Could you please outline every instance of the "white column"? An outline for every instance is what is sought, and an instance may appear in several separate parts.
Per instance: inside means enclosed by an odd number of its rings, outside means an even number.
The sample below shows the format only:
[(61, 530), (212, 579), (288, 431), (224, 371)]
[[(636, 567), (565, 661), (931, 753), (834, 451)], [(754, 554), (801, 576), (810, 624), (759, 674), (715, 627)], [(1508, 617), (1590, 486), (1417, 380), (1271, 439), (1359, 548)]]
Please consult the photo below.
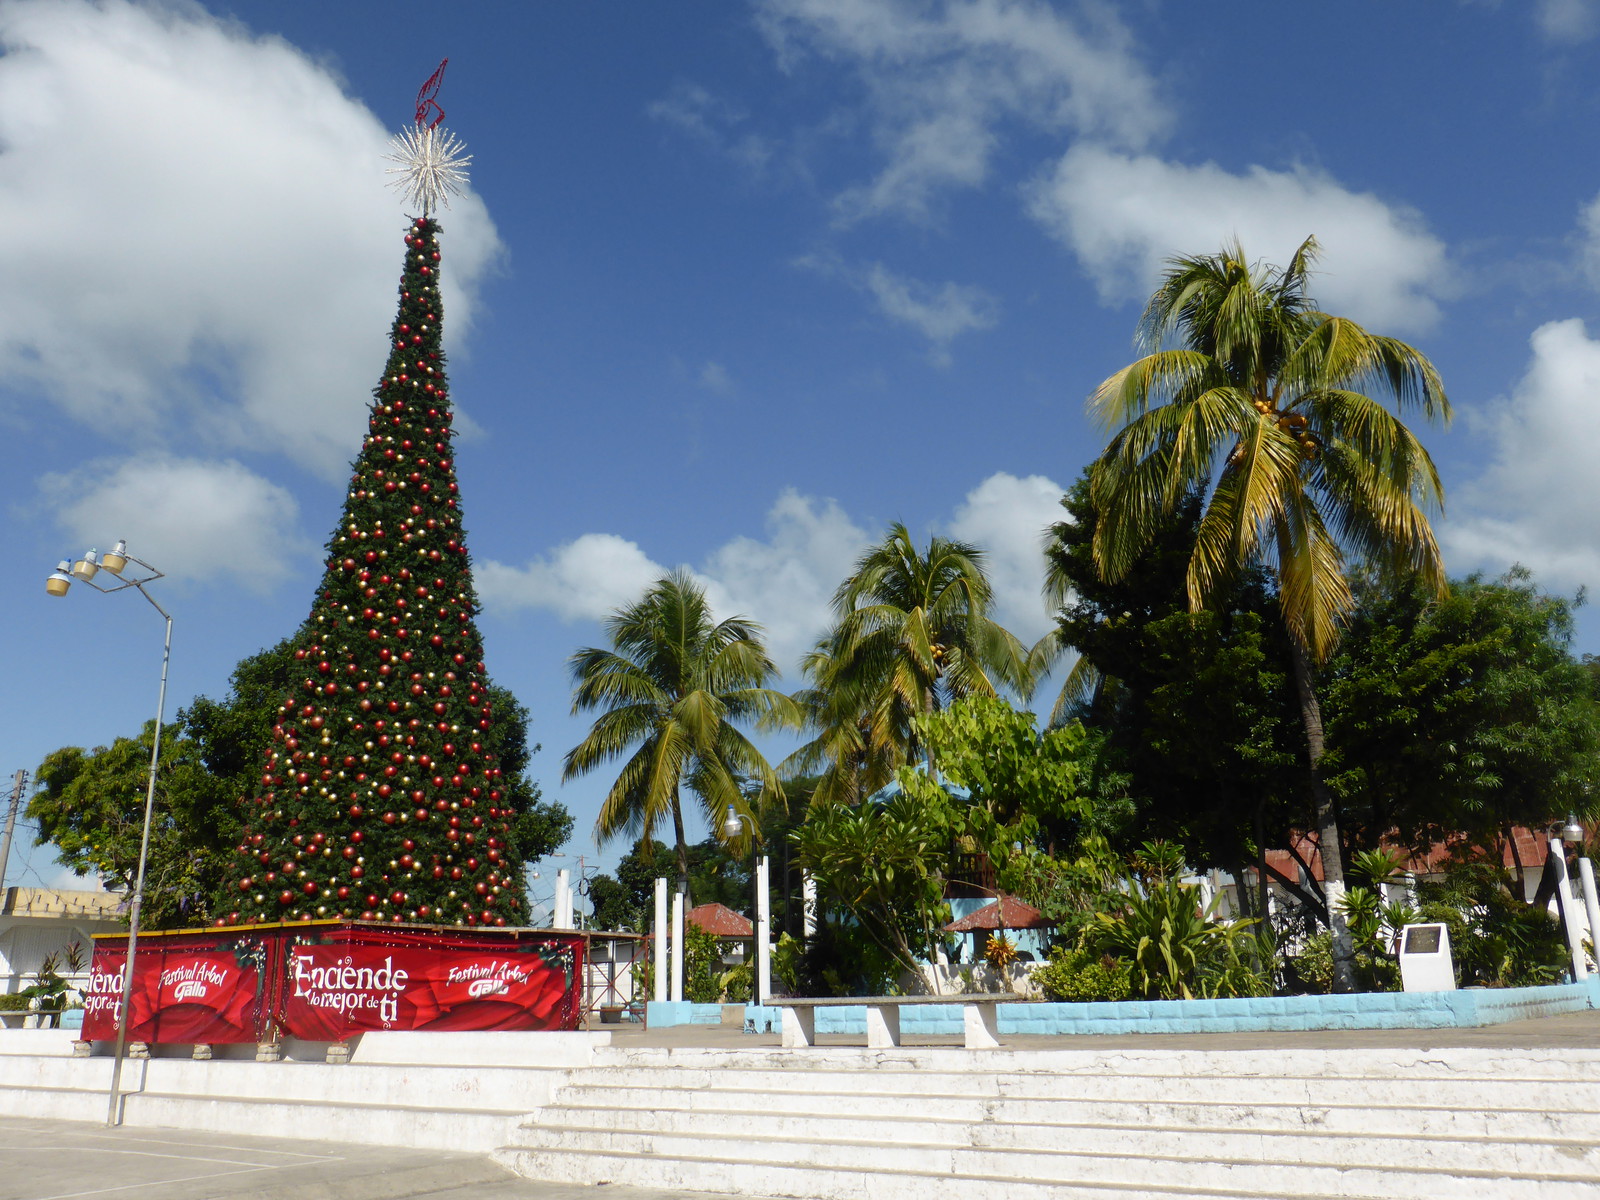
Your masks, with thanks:
[(1589, 929), (1590, 941), (1595, 953), (1597, 969), (1600, 969), (1600, 901), (1597, 897), (1595, 873), (1591, 860), (1581, 856), (1578, 860), (1579, 872)]
[(816, 936), (818, 927), (817, 893), (815, 881), (808, 871), (802, 871), (803, 932), (805, 941), (809, 942)]
[(1588, 972), (1579, 932), (1573, 911), (1574, 901), (1570, 887), (1563, 842), (1557, 838), (1552, 838), (1549, 843), (1549, 853), (1552, 857), (1557, 871), (1557, 883), (1556, 894), (1563, 925), (1572, 959), (1574, 980), (1578, 982), (1586, 980)]
[(658, 1002), (666, 1002), (668, 994), (668, 948), (669, 942), (667, 888), (667, 880), (663, 877), (655, 879), (654, 906), (654, 944), (653, 999)]
[(572, 929), (572, 899), (570, 887), (570, 869), (563, 868), (558, 871), (556, 885), (554, 927), (558, 929)]
[(772, 992), (771, 978), (770, 899), (770, 859), (763, 855), (757, 863), (758, 911), (755, 933), (756, 937), (756, 966), (760, 994), (764, 1001), (770, 999)]
[(674, 891), (672, 899), (671, 983), (670, 997), (673, 1002), (683, 1001), (684, 971), (684, 895), (682, 891)]

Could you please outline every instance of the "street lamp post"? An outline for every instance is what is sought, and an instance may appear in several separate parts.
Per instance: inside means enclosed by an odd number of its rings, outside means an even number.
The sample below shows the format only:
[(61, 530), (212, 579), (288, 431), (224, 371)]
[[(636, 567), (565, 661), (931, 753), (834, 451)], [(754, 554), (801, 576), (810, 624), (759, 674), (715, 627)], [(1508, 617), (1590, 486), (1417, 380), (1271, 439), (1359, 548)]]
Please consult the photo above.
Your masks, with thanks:
[[(93, 548), (74, 564), (63, 560), (45, 582), (49, 596), (64, 597), (75, 580), (107, 594), (135, 588), (166, 621), (158, 705), (149, 771), (139, 855), (129, 911), (129, 929), (106, 1124), (113, 1127), (119, 1123), (120, 1078), (125, 1055), (137, 943), (149, 847), (170, 656), (172, 618), (146, 590), (145, 585), (163, 577), (163, 573), (141, 559), (127, 553), (125, 542), (119, 540), (113, 550), (100, 557)], [(119, 581), (109, 588), (94, 581), (102, 568)], [(124, 576), (130, 561), (148, 573), (141, 577)]]
[(730, 843), (747, 829), (751, 837), (752, 941), (752, 997), (754, 1005), (759, 1008), (763, 1002), (761, 987), (761, 920), (759, 852), (756, 842), (753, 822), (749, 816), (740, 813), (730, 804), (722, 829), (724, 840)]

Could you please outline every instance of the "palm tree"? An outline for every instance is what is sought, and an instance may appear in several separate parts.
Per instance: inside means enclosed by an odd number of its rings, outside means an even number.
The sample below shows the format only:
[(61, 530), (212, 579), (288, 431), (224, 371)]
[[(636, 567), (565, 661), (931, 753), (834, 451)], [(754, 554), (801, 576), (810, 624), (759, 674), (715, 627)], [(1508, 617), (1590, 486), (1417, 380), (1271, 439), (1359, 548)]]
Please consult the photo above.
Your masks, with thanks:
[[(1339, 990), (1353, 990), (1353, 949), (1340, 911), (1344, 877), (1334, 801), (1319, 772), (1325, 742), (1313, 673), (1334, 647), (1353, 602), (1345, 567), (1350, 559), (1413, 577), (1438, 594), (1447, 584), (1427, 512), (1442, 509), (1443, 490), (1433, 461), (1400, 417), (1412, 410), (1443, 424), (1451, 413), (1438, 373), (1417, 349), (1316, 309), (1304, 290), (1318, 244), (1308, 237), (1284, 269), (1251, 267), (1237, 241), (1213, 256), (1175, 258), (1139, 321), (1139, 343), (1150, 352), (1103, 382), (1089, 401), (1091, 413), (1116, 434), (1091, 470), (1091, 496), (1100, 516), (1093, 543), (1094, 560), (1107, 581), (1126, 575), (1163, 520), (1197, 486), (1207, 495), (1186, 576), (1190, 606), (1204, 608), (1246, 565), (1262, 564), (1275, 575), (1304, 729)], [(1368, 390), (1387, 396), (1395, 412), (1368, 396)]]
[(817, 736), (785, 761), (782, 768), (789, 775), (821, 774), (812, 804), (855, 803), (890, 780), (898, 767), (920, 754), (911, 718), (968, 695), (996, 695), (998, 684), (1025, 694), (1030, 689), (1035, 665), (1027, 648), (986, 614), (993, 597), (978, 547), (934, 536), (924, 553), (918, 549), (904, 525), (895, 523), (883, 541), (863, 555), (832, 598), (836, 624), (802, 663), (814, 686), (795, 695)]
[[(715, 622), (702, 588), (682, 569), (661, 579), (638, 601), (614, 612), (604, 625), (612, 648), (582, 648), (568, 660), (575, 686), (573, 713), (602, 710), (586, 737), (565, 756), (564, 783), (610, 761), (626, 760), (602, 805), (595, 828), (600, 843), (622, 834), (648, 842), (662, 821), (671, 820), (681, 881), (688, 876), (687, 846), (680, 795), (685, 787), (697, 798), (709, 824), (718, 825), (728, 807), (745, 813), (783, 795), (772, 767), (734, 723), (748, 721), (761, 727), (798, 726), (800, 710), (788, 696), (763, 686), (778, 674), (761, 641), (761, 627), (741, 616)], [(740, 784), (746, 779), (760, 785), (749, 796)]]

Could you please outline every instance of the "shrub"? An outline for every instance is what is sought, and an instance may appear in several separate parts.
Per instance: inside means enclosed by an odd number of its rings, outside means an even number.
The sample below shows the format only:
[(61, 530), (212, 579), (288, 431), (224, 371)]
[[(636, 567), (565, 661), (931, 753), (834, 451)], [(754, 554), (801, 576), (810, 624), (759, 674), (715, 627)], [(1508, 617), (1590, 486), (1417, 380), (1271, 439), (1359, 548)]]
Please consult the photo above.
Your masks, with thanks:
[(1049, 962), (1032, 973), (1031, 978), (1048, 1000), (1075, 1002), (1119, 1001), (1129, 998), (1132, 988), (1128, 965), (1110, 956), (1085, 949), (1069, 950), (1059, 946), (1053, 951)]
[(1571, 966), (1567, 948), (1559, 923), (1547, 910), (1526, 903), (1513, 891), (1514, 879), (1498, 864), (1481, 859), (1450, 864), (1441, 880), (1420, 882), (1418, 889), (1424, 920), (1441, 921), (1448, 926), (1458, 981), (1463, 986), (1478, 984), (1497, 987), (1532, 986), (1557, 982)]
[(1126, 893), (1120, 912), (1098, 914), (1098, 929), (1089, 933), (1089, 946), (1128, 962), (1134, 994), (1145, 999), (1166, 999), (1269, 994), (1271, 971), (1258, 971), (1253, 962), (1257, 946), (1251, 932), (1254, 921), (1219, 922), (1213, 919), (1218, 900), (1202, 912), (1198, 888), (1162, 874), (1152, 874)]

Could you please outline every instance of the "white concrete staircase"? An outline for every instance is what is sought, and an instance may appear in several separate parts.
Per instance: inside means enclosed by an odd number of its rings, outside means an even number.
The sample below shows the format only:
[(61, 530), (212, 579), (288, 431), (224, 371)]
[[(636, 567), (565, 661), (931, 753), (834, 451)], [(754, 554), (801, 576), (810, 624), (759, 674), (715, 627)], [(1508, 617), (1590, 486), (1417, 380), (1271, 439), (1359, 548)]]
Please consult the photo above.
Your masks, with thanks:
[[(487, 1153), (511, 1138), (527, 1114), (545, 1104), (573, 1066), (587, 1063), (607, 1035), (559, 1034), (367, 1034), (356, 1047), (356, 1060), (338, 1066), (321, 1061), (323, 1047), (307, 1047), (309, 1060), (260, 1063), (244, 1057), (199, 1060), (173, 1055), (125, 1062), (120, 1083), (122, 1124), (128, 1125)], [(13, 1031), (0, 1038), (0, 1115), (103, 1122), (107, 1113), (112, 1064), (108, 1057), (73, 1058), (70, 1038), (55, 1031)]]
[(1013, 1200), (1200, 1196), (1266, 1198), (1445, 1198), (1449, 1200), (1600, 1197), (1600, 1051), (1330, 1050), (1177, 1052), (979, 1051), (940, 1048), (775, 1050), (613, 1049), (600, 1049), (494, 1156), (525, 1177), (543, 1180), (830, 1200), (916, 1200), (992, 1193)]

